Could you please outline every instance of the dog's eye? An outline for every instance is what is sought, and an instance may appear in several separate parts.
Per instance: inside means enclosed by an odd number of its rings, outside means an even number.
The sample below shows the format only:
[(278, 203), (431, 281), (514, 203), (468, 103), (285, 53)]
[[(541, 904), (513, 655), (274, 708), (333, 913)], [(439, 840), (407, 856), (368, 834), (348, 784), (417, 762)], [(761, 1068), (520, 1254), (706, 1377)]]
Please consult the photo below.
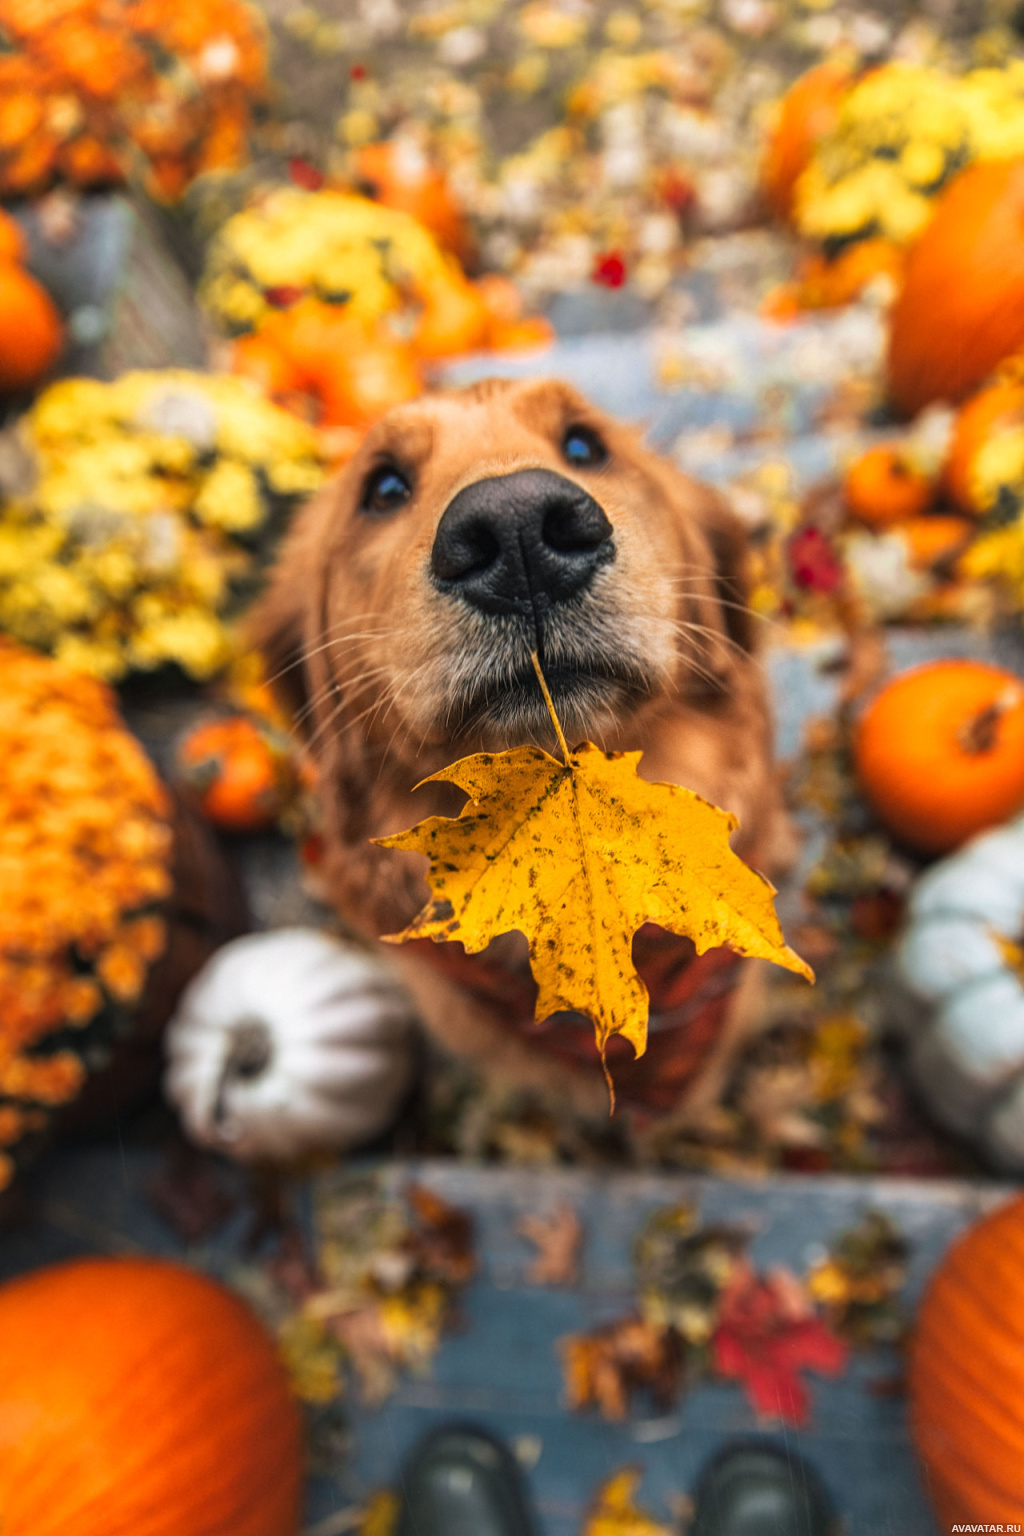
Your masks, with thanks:
[(562, 450), (567, 462), (574, 467), (591, 468), (602, 466), (608, 460), (608, 450), (598, 435), (589, 428), (581, 426), (573, 426), (567, 430), (563, 439)]
[(379, 513), (389, 512), (401, 506), (410, 498), (412, 491), (408, 479), (393, 465), (384, 465), (373, 472), (368, 478), (364, 487), (361, 505), (363, 510)]

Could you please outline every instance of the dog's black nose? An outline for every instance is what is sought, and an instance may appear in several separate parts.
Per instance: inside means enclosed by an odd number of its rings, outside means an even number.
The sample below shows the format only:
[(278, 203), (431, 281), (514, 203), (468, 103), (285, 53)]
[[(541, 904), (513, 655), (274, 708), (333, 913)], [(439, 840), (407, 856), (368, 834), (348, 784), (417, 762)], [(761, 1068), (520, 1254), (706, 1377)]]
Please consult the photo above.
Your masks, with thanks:
[(432, 577), (441, 589), (459, 594), (479, 610), (494, 614), (526, 613), (537, 607), (562, 602), (585, 588), (599, 567), (614, 559), (613, 528), (599, 504), (581, 487), (552, 471), (525, 470), (476, 482), (460, 491), (445, 510), (435, 536), (431, 560)]

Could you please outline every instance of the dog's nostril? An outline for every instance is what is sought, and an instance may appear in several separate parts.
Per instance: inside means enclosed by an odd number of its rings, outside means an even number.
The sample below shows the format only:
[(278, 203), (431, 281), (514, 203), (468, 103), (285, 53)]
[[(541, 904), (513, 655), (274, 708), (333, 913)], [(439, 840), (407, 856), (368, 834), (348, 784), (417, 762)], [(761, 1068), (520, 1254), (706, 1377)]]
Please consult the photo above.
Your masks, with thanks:
[(583, 503), (574, 500), (550, 505), (544, 516), (541, 532), (542, 541), (551, 549), (559, 553), (589, 552), (596, 549), (611, 537), (613, 527), (596, 503)]
[(433, 548), (431, 564), (434, 575), (445, 581), (461, 581), (486, 570), (497, 560), (501, 550), (500, 542), (493, 529), (484, 522), (477, 520), (465, 523), (450, 532), (448, 537), (437, 539)]

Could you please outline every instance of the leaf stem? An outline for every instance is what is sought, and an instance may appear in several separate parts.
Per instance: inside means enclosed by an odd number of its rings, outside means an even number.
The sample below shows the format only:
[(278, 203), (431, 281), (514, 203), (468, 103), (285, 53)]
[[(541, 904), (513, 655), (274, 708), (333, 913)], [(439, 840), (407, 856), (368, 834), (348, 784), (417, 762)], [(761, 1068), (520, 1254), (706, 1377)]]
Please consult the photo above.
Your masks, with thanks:
[(532, 650), (531, 655), (532, 663), (562, 751), (565, 765), (569, 766), (570, 753), (553, 702), (547, 683), (542, 670), (537, 652)]

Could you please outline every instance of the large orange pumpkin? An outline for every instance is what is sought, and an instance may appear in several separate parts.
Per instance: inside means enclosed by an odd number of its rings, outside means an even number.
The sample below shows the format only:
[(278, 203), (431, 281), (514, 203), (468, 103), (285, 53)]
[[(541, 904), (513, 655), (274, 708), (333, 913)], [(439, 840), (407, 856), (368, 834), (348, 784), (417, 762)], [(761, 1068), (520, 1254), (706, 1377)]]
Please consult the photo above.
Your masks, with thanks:
[(62, 329), (58, 312), (42, 285), (13, 260), (0, 261), (0, 391), (16, 391), (32, 387), (47, 373), (56, 361), (62, 347)]
[(910, 1352), (909, 1387), (911, 1430), (942, 1529), (1015, 1529), (1024, 1521), (1024, 1334), (1021, 1323), (1024, 1281), (1024, 1199), (1018, 1197), (969, 1229), (952, 1247), (934, 1274), (919, 1309)]
[(1024, 347), (1024, 157), (1005, 161), (977, 162), (958, 175), (938, 200), (933, 217), (908, 256), (903, 287), (892, 312), (888, 364), (888, 384), (891, 401), (901, 413), (911, 415), (933, 400), (959, 400), (983, 382), (1001, 360)]
[(766, 146), (761, 166), (760, 179), (765, 198), (776, 217), (787, 220), (792, 216), (795, 184), (809, 163), (819, 140), (829, 133), (837, 121), (842, 100), (852, 80), (853, 68), (849, 59), (836, 56), (811, 69), (796, 80), (779, 104), (777, 117)]
[(958, 413), (944, 473), (947, 487), (954, 501), (962, 510), (977, 515), (985, 510), (977, 501), (972, 484), (975, 461), (980, 450), (990, 438), (1005, 429), (1020, 427), (1024, 422), (1024, 384), (1014, 379), (1000, 379), (981, 391), (967, 402)]
[(1007, 820), (1024, 806), (1024, 681), (1001, 668), (969, 660), (945, 660), (916, 667), (896, 677), (876, 696), (859, 721), (854, 738), (854, 761), (859, 784), (882, 822), (902, 841), (927, 853), (947, 852), (978, 832)]
[(5, 1536), (296, 1536), (299, 1523), (302, 1469), (300, 1417), (272, 1341), (249, 1309), (222, 1287), (184, 1267), (151, 1259), (97, 1258), (59, 1265), (0, 1286), (0, 1526)]

